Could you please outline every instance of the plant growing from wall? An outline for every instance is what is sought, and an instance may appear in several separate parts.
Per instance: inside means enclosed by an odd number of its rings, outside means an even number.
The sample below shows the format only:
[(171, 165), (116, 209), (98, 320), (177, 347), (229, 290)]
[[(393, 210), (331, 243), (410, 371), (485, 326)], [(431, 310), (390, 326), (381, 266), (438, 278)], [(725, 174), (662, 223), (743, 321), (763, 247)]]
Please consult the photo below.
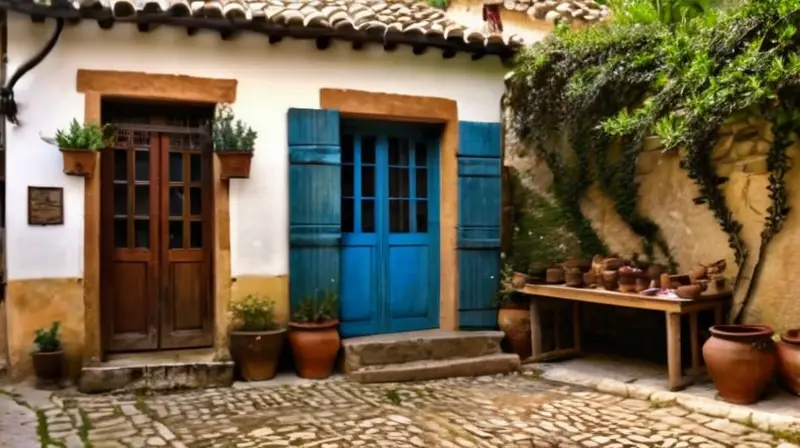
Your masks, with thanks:
[[(636, 215), (635, 181), (631, 181), (642, 137), (655, 133), (668, 150), (679, 150), (682, 156), (681, 165), (701, 192), (694, 202), (707, 205), (726, 234), (738, 265), (744, 265), (748, 251), (741, 236), (741, 224), (735, 220), (720, 189), (726, 179), (717, 175), (709, 158), (719, 125), (735, 113), (756, 109), (769, 109), (800, 74), (800, 59), (797, 55), (798, 34), (795, 25), (800, 14), (800, 4), (792, 0), (764, 0), (747, 3), (723, 12), (663, 23), (659, 20), (638, 20), (636, 15), (628, 15), (624, 20), (594, 27), (574, 30), (558, 28), (554, 35), (526, 50), (518, 57), (514, 74), (507, 81), (512, 128), (537, 156), (552, 160), (574, 159), (586, 160), (587, 147), (600, 184), (618, 202), (617, 211), (636, 233), (667, 251), (666, 242), (655, 237), (653, 227)], [(621, 156), (613, 164), (608, 161), (608, 142), (614, 139), (623, 145)], [(547, 160), (556, 178), (575, 174)], [(627, 0), (628, 5), (636, 5), (640, 12), (653, 5), (649, 0)], [(556, 195), (561, 200), (575, 198)], [(571, 145), (552, 145), (570, 141)]]

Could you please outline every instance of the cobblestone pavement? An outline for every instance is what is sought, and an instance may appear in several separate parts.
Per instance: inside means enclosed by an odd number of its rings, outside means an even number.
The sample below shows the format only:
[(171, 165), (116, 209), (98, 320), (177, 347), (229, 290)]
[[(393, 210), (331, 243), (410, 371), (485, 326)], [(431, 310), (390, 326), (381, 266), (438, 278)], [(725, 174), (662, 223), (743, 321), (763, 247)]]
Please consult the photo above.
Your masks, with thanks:
[(63, 393), (52, 398), (53, 405), (39, 411), (46, 416), (46, 431), (52, 446), (105, 448), (130, 447), (320, 447), (424, 447), (437, 448), (504, 447), (583, 447), (746, 448), (797, 447), (747, 426), (690, 412), (677, 406), (657, 406), (648, 402), (547, 383), (522, 375), (461, 378), (410, 384), (362, 385), (336, 380), (297, 386), (250, 387), (186, 392), (164, 395), (112, 395), (90, 396)]
[(36, 430), (37, 428), (37, 416), (32, 410), (16, 402), (18, 398), (9, 394), (0, 393), (0, 448), (21, 448), (36, 447), (40, 446)]

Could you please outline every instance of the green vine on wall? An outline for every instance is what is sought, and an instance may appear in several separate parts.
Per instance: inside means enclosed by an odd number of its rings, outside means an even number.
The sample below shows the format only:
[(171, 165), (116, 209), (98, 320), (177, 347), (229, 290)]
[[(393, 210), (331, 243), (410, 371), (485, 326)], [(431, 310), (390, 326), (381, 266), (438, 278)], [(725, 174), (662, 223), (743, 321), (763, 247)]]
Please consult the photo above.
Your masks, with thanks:
[[(742, 225), (733, 217), (720, 187), (727, 179), (717, 175), (710, 157), (719, 126), (735, 113), (770, 107), (800, 75), (799, 39), (795, 24), (800, 14), (800, 4), (795, 0), (763, 0), (745, 3), (735, 9), (696, 16), (671, 15), (670, 20), (679, 16), (678, 22), (661, 23), (657, 12), (646, 13), (653, 3), (647, 0), (624, 0), (627, 10), (616, 16), (623, 19), (600, 26), (571, 30), (560, 28), (552, 36), (524, 51), (517, 59), (514, 74), (506, 80), (512, 128), (536, 155), (554, 159), (594, 160), (595, 177), (616, 203), (615, 209), (636, 234), (642, 236), (646, 251), (653, 252), (652, 243), (669, 258), (669, 248), (657, 226), (636, 212), (638, 192), (635, 180), (636, 162), (644, 136), (655, 134), (667, 149), (679, 150), (682, 155), (681, 165), (700, 190), (694, 203), (707, 205), (726, 234), (737, 264), (743, 267), (749, 251), (741, 236)], [(621, 144), (621, 156), (614, 164), (608, 160), (608, 142), (615, 139)], [(554, 178), (573, 174), (561, 169), (563, 165), (552, 164)], [(557, 194), (558, 199), (575, 200), (574, 194), (586, 192), (583, 185), (564, 198)], [(591, 175), (574, 182), (585, 184)]]

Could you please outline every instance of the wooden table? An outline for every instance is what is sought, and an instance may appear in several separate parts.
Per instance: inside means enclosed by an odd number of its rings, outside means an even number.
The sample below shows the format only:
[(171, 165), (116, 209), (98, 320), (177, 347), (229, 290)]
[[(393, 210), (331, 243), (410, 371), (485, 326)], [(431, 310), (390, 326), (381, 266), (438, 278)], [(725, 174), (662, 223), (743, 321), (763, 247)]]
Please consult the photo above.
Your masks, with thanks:
[[(724, 323), (724, 307), (733, 294), (729, 292), (714, 294), (705, 294), (696, 300), (642, 295), (633, 293), (624, 293), (602, 289), (574, 288), (561, 285), (528, 285), (516, 291), (532, 296), (530, 307), (533, 353), (531, 360), (538, 361), (564, 356), (581, 354), (580, 335), (580, 314), (579, 307), (581, 302), (664, 312), (666, 317), (667, 355), (669, 378), (669, 390), (674, 391), (681, 390), (693, 382), (694, 378), (702, 373), (705, 369), (701, 367), (701, 346), (698, 335), (698, 312), (702, 311), (713, 310), (715, 325)], [(572, 316), (574, 347), (547, 353), (543, 352), (540, 328), (540, 301), (545, 298), (572, 301)], [(683, 376), (681, 356), (681, 316), (689, 314), (691, 355), (692, 365), (688, 378)]]

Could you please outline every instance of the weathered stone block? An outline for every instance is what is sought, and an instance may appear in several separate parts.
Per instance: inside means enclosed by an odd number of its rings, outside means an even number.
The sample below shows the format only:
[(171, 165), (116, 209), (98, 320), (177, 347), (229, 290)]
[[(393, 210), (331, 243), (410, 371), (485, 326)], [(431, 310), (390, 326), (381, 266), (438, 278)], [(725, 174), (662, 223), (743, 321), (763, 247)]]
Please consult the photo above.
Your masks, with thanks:
[(233, 384), (233, 362), (210, 362), (208, 363), (183, 363), (152, 365), (110, 366), (89, 366), (82, 369), (79, 384), (79, 390), (84, 393), (97, 393), (124, 390), (156, 390), (197, 389), (215, 387), (227, 387)]

